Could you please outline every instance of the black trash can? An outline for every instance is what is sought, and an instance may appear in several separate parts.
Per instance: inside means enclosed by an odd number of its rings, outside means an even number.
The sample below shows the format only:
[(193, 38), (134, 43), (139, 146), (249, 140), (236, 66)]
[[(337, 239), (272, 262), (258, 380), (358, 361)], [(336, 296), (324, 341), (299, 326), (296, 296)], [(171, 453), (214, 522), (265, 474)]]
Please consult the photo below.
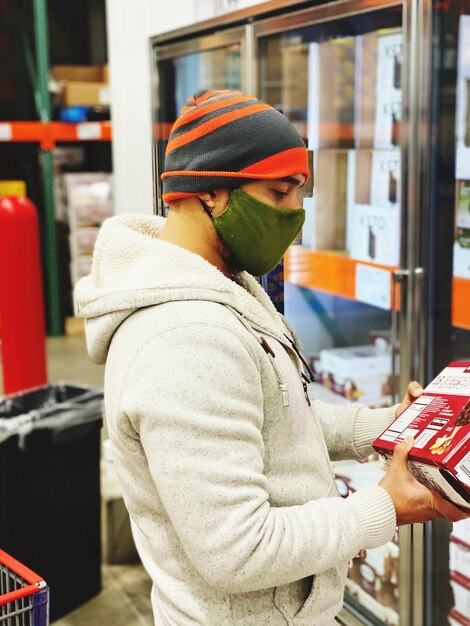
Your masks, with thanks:
[(103, 391), (86, 387), (58, 384), (41, 387), (5, 398), (0, 404), (0, 547), (42, 574), (50, 587), (51, 601), (51, 620), (55, 620), (76, 608), (100, 592), (101, 588), (100, 501), (100, 432), (102, 424)]

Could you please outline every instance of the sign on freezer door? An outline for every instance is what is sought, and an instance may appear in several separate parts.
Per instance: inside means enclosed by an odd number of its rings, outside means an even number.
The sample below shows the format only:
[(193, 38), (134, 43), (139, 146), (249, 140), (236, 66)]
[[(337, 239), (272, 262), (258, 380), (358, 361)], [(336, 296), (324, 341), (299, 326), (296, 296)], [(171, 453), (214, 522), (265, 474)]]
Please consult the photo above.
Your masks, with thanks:
[(456, 115), (456, 140), (457, 144), (456, 159), (456, 178), (462, 180), (466, 180), (470, 179), (470, 16), (463, 15), (460, 17), (459, 28), (458, 63), (457, 74)]
[(399, 142), (399, 127), (401, 120), (402, 101), (401, 78), (403, 35), (398, 33), (380, 37), (378, 44), (377, 67), (374, 148), (390, 149), (397, 146)]
[(348, 207), (348, 224), (350, 231), (348, 238), (350, 256), (355, 259), (390, 266), (399, 266), (399, 242), (400, 220), (400, 210), (398, 205), (387, 207), (371, 205), (354, 204)]

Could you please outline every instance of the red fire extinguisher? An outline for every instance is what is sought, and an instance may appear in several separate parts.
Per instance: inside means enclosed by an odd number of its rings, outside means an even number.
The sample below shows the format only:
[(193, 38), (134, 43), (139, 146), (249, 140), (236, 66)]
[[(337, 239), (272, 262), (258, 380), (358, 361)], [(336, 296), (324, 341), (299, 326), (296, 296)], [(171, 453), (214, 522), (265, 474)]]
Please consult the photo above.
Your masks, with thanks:
[(22, 197), (2, 197), (0, 201), (0, 339), (4, 389), (5, 395), (45, 384), (47, 379), (44, 308), (41, 263), (37, 209), (29, 199)]

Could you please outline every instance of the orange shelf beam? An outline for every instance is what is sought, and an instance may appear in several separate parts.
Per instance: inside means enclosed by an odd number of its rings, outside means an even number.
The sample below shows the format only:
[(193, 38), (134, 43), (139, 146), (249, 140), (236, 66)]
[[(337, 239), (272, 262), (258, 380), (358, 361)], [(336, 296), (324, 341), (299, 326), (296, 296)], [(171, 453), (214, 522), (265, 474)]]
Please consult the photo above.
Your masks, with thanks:
[(40, 143), (42, 150), (49, 150), (53, 149), (56, 143), (63, 142), (86, 141), (111, 141), (112, 137), (112, 127), (111, 122), (85, 122), (77, 124), (61, 122), (0, 122), (0, 142), (35, 142)]
[[(285, 254), (285, 280), (297, 285), (325, 292), (337, 296), (349, 299), (356, 300), (356, 270), (358, 264), (389, 271), (390, 275), (390, 289), (392, 289), (392, 273), (396, 268), (394, 267), (354, 260), (338, 252), (309, 250), (298, 246), (292, 246)], [(397, 309), (399, 304), (397, 296), (395, 300)], [(396, 296), (400, 295), (397, 288)]]
[(468, 279), (454, 277), (452, 287), (452, 324), (457, 327), (470, 330), (470, 280)]
[[(333, 122), (320, 122), (319, 129), (320, 141), (323, 145), (326, 143), (337, 148), (339, 143), (343, 143), (345, 147), (352, 146), (354, 142), (354, 129), (353, 125), (349, 123)], [(157, 140), (167, 141), (169, 137), (174, 123), (174, 122), (154, 122), (154, 138)], [(307, 136), (307, 129), (306, 124), (300, 123), (296, 123), (296, 128), (302, 136)]]

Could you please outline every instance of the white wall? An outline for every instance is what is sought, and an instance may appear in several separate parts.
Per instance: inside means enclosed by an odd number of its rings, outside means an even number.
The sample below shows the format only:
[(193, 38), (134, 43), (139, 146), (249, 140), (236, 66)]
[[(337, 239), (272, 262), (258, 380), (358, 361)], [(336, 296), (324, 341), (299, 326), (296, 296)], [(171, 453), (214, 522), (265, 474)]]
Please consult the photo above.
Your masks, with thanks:
[(113, 125), (113, 168), (115, 176), (115, 200), (117, 213), (135, 212), (152, 213), (153, 209), (151, 92), (149, 37), (193, 24), (198, 21), (212, 17), (218, 12), (223, 13), (257, 4), (261, 0), (107, 0), (108, 53), (110, 66), (112, 119)]

